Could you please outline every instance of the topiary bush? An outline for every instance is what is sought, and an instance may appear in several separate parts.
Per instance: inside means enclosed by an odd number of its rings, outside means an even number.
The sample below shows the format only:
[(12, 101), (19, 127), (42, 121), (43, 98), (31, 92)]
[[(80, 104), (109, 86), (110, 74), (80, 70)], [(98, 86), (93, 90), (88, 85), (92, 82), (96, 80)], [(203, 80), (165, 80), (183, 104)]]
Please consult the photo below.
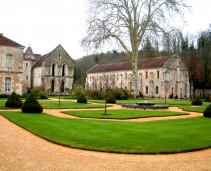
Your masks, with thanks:
[(37, 100), (33, 94), (34, 93), (30, 93), (23, 104), (22, 108), (22, 112), (25, 113), (42, 113), (43, 111), (42, 107)]
[(202, 105), (203, 104), (201, 99), (197, 96), (192, 100), (192, 103), (190, 104), (195, 105)]
[(17, 94), (13, 91), (12, 93), (8, 98), (5, 104), (6, 108), (7, 107), (19, 108), (22, 107), (23, 103)]
[(203, 114), (204, 117), (211, 117), (211, 103), (205, 110)]
[(116, 100), (113, 94), (111, 93), (110, 93), (107, 98), (106, 101), (108, 103), (116, 104), (114, 103), (116, 103)]
[(87, 100), (84, 94), (82, 94), (84, 93), (80, 94), (77, 100), (77, 103), (87, 103)]
[(10, 96), (7, 94), (0, 94), (0, 98), (8, 98)]

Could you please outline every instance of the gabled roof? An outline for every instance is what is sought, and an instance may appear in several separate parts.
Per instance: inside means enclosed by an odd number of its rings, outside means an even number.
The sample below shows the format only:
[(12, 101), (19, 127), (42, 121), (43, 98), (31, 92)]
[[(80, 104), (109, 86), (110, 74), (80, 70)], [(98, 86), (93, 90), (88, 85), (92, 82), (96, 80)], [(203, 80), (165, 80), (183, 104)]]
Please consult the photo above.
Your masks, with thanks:
[[(87, 73), (95, 73), (106, 72), (117, 71), (128, 70), (132, 70), (132, 67), (131, 62), (127, 61), (129, 62), (120, 62), (116, 63), (108, 64), (97, 65), (88, 71)], [(139, 60), (137, 65), (138, 67), (138, 69), (155, 68), (159, 68), (163, 66), (171, 57), (172, 56), (168, 56), (166, 57), (158, 57), (146, 59), (143, 59)]]
[(69, 56), (69, 55), (63, 47), (59, 44), (59, 45), (50, 52), (42, 56), (37, 62), (34, 66), (36, 68), (37, 67), (41, 67), (42, 66), (42, 62), (49, 56), (50, 56), (50, 54), (56, 50), (60, 45), (63, 49), (74, 63), (76, 62)]
[(37, 67), (41, 67), (42, 65), (43, 60), (52, 52), (50, 52), (40, 57), (36, 64), (34, 65), (35, 69)]
[(23, 59), (26, 60), (39, 60), (41, 58), (41, 54), (34, 54), (32, 48), (30, 47), (28, 47), (23, 55)]
[(23, 48), (25, 47), (16, 42), (10, 39), (3, 36), (4, 35), (0, 33), (0, 45), (9, 46), (17, 47), (21, 47)]

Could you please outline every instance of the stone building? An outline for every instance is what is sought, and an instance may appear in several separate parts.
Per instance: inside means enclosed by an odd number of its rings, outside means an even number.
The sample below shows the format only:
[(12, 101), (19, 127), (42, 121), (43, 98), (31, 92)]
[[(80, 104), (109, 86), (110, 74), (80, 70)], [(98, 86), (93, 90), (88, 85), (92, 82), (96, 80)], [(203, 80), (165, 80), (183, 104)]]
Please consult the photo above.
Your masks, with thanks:
[(59, 45), (52, 51), (47, 54), (42, 56), (34, 53), (31, 47), (28, 47), (24, 54), (24, 46), (21, 45), (3, 36), (3, 34), (0, 34), (0, 85), (4, 85), (0, 87), (0, 94), (11, 94), (13, 90), (18, 94), (26, 93), (28, 89), (36, 87), (40, 87), (45, 90), (49, 90), (49, 93), (56, 94), (60, 93), (65, 94), (65, 90), (72, 89), (74, 70), (74, 62), (73, 60), (61, 45)]
[[(189, 80), (188, 71), (186, 67), (178, 55), (174, 55), (172, 56), (162, 57), (158, 57), (146, 59), (142, 59), (138, 61), (138, 76), (139, 84), (138, 86), (140, 91), (145, 95), (143, 96), (152, 97), (163, 98), (168, 97), (184, 98), (189, 98), (190, 94), (190, 87)], [(107, 64), (101, 65), (97, 65), (88, 71), (87, 74), (85, 86), (85, 89), (98, 90), (103, 90), (108, 88), (115, 89), (120, 88), (127, 89), (131, 92), (132, 80), (132, 67), (130, 62), (121, 62), (117, 63)]]
[(58, 45), (54, 50), (47, 54), (42, 56), (39, 60), (33, 67), (33, 74), (32, 72), (33, 78), (33, 83), (34, 87), (41, 87), (46, 90), (48, 90), (49, 94), (58, 94), (58, 93), (62, 94), (66, 94), (66, 90), (67, 91), (72, 88), (74, 72), (74, 62), (67, 52), (65, 50), (61, 45)]
[(21, 45), (12, 40), (9, 39), (3, 36), (3, 34), (0, 34), (0, 86), (0, 94), (11, 94), (12, 91), (14, 91), (18, 94), (22, 94), (23, 66), (23, 54), (24, 46)]

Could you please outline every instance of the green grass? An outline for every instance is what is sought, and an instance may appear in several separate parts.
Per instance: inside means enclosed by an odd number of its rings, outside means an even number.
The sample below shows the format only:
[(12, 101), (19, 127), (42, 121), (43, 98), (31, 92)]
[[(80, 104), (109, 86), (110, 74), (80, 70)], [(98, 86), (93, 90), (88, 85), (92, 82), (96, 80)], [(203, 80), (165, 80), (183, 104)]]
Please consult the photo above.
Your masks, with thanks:
[(46, 109), (77, 109), (82, 108), (80, 109), (87, 108), (104, 108), (104, 105), (102, 104), (92, 104), (86, 103), (88, 104), (83, 103), (79, 103), (68, 100), (62, 101), (60, 101), (60, 107), (59, 104), (59, 100), (39, 100), (39, 102), (45, 110)]
[(45, 114), (24, 114), (20, 112), (1, 112), (2, 115), (18, 125), (43, 138), (55, 143), (61, 144), (70, 147), (92, 150), (123, 153), (150, 153), (154, 154), (161, 153), (172, 153), (197, 150), (211, 147), (211, 136), (210, 132), (211, 126), (211, 118), (200, 117), (185, 119), (169, 120), (145, 122), (131, 122), (109, 121), (96, 120), (60, 118)]
[(106, 116), (104, 110), (88, 110), (84, 111), (66, 111), (62, 113), (68, 114), (79, 117), (85, 118), (89, 118), (108, 119), (133, 119), (137, 118), (156, 117), (169, 116), (182, 115), (187, 115), (186, 113), (178, 112), (163, 111), (155, 110), (157, 111), (151, 110), (107, 110), (106, 112)]
[[(138, 99), (122, 100), (117, 100), (117, 102), (116, 103), (121, 105), (124, 104), (130, 104), (138, 102), (146, 101), (155, 103), (156, 104), (165, 104), (165, 100), (161, 99), (153, 98), (147, 98), (145, 99)], [(170, 106), (191, 106), (191, 100), (177, 99), (178, 100), (172, 99), (166, 99), (166, 104)], [(201, 106), (207, 106), (211, 103), (209, 102), (203, 102), (203, 105)]]
[(203, 113), (206, 108), (205, 106), (200, 106), (196, 107), (182, 107), (183, 110), (186, 111), (194, 112)]

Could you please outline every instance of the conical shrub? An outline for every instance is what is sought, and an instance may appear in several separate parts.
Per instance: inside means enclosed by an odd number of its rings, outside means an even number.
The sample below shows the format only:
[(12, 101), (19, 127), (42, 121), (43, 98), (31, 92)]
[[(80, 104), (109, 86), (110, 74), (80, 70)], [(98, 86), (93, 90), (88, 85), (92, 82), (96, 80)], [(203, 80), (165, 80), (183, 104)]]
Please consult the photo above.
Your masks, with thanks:
[(204, 117), (210, 117), (211, 119), (211, 103), (205, 110), (203, 114)]
[(84, 94), (82, 93), (81, 93), (78, 98), (77, 101), (77, 103), (87, 103), (87, 100)]
[(42, 107), (36, 99), (34, 95), (32, 94), (34, 93), (30, 93), (28, 97), (26, 99), (22, 107), (22, 112), (25, 113), (42, 113), (43, 110)]
[(22, 107), (23, 103), (17, 94), (13, 91), (12, 93), (8, 98), (5, 104), (6, 108), (7, 107), (19, 108)]

